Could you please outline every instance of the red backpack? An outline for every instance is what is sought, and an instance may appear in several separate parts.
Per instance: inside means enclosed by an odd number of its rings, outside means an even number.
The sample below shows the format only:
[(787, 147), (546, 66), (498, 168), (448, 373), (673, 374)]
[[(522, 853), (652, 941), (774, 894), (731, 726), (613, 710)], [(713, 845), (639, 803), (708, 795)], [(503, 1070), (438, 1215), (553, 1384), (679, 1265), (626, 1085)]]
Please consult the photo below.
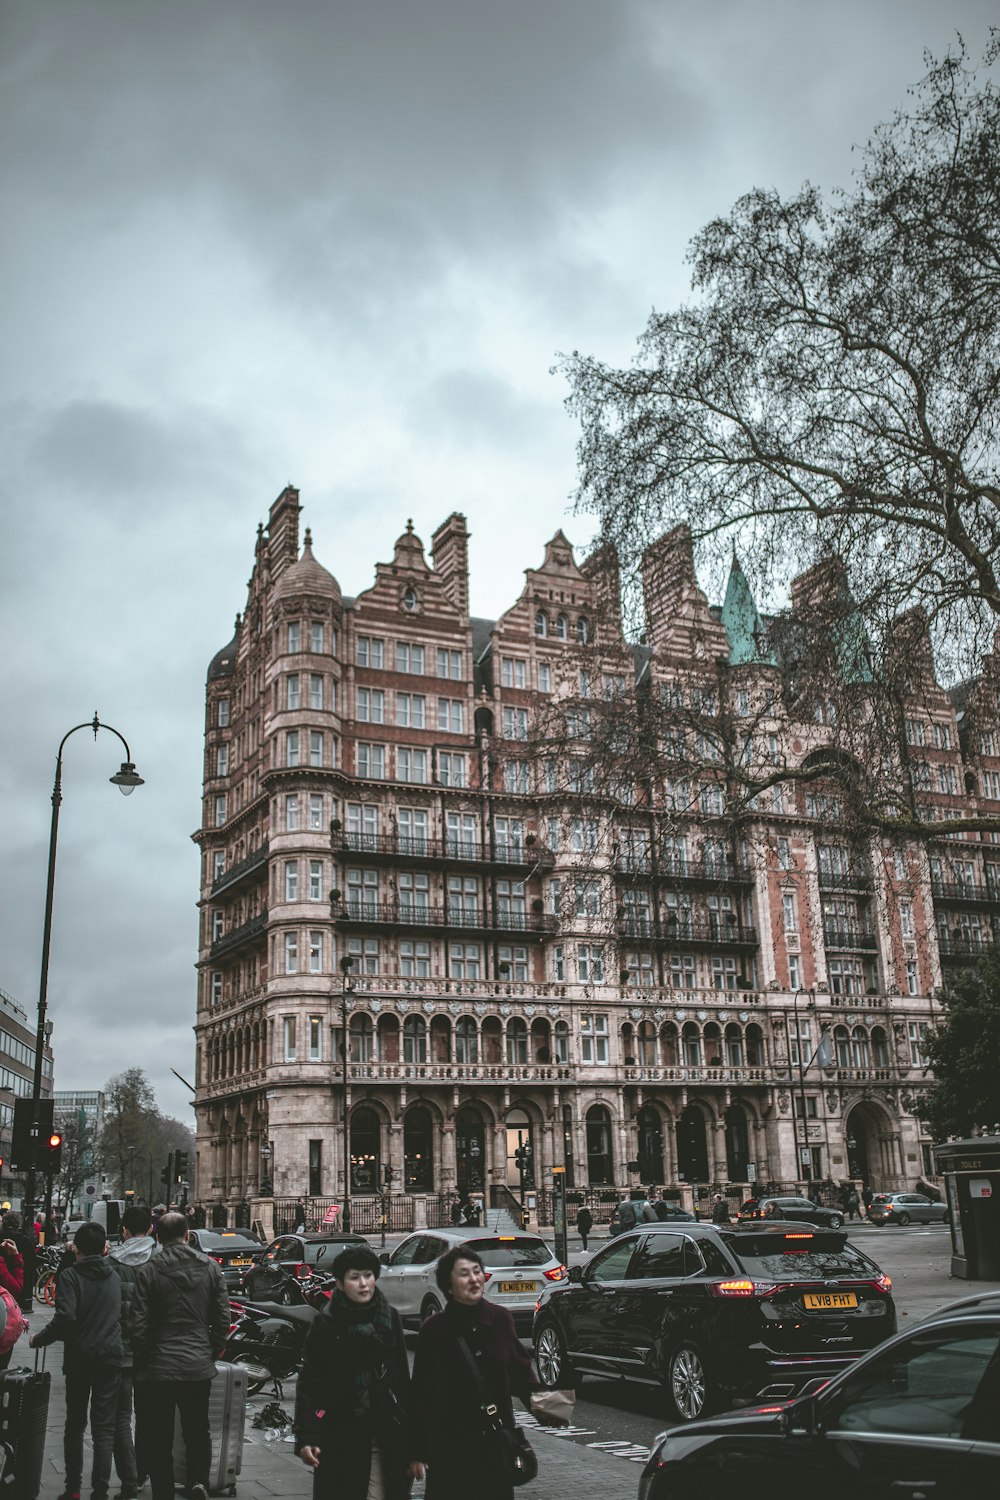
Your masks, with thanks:
[(0, 1288), (0, 1317), (3, 1321), (0, 1331), (0, 1356), (7, 1354), (25, 1331), (28, 1325), (16, 1300), (11, 1293), (4, 1288)]

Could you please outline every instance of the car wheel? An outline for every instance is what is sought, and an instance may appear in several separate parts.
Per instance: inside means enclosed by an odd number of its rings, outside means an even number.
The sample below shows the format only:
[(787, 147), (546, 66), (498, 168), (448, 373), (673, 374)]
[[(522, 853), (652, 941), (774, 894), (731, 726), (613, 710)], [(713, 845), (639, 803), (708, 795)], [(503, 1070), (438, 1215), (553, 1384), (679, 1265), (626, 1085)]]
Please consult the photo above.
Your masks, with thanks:
[(682, 1422), (693, 1421), (706, 1414), (710, 1405), (711, 1387), (701, 1356), (693, 1346), (686, 1344), (676, 1349), (671, 1356), (667, 1368), (667, 1392), (669, 1402), (678, 1420)]
[(828, 1227), (832, 1229), (838, 1229), (842, 1227), (844, 1222), (843, 1217), (838, 1214), (834, 1214), (827, 1222)]
[(536, 1363), (542, 1384), (547, 1389), (564, 1388), (573, 1383), (575, 1378), (567, 1357), (563, 1339), (557, 1327), (552, 1322), (547, 1322), (536, 1333), (534, 1339), (534, 1350)]
[(419, 1321), (421, 1326), (441, 1310), (436, 1300), (432, 1296), (427, 1296), (421, 1306)]
[(911, 1221), (910, 1215), (904, 1211), (898, 1218), (898, 1222), (901, 1227), (905, 1227), (909, 1225)]

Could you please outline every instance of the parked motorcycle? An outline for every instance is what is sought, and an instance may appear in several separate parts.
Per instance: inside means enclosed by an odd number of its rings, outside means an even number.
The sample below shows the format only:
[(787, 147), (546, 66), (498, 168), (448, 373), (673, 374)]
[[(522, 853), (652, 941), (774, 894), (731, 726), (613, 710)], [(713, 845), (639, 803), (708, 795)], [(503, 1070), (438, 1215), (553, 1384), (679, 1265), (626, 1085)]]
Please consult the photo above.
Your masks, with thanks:
[(246, 1370), (248, 1395), (256, 1394), (272, 1382), (280, 1400), (282, 1383), (300, 1368), (306, 1336), (319, 1310), (313, 1305), (287, 1306), (276, 1303), (246, 1303), (232, 1302), (231, 1307), (234, 1319), (221, 1357), (223, 1361), (241, 1365)]

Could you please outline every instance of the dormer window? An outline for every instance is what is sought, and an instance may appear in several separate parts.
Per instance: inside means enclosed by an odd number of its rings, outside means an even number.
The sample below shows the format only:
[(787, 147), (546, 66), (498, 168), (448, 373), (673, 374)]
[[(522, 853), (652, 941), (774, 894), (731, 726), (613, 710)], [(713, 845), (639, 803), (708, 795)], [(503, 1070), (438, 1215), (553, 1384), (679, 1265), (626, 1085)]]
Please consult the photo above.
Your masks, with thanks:
[(535, 633), (538, 638), (545, 638), (548, 634), (548, 616), (544, 610), (537, 610), (535, 618)]
[(412, 612), (416, 610), (418, 601), (416, 592), (413, 587), (409, 586), (404, 591), (402, 598), (402, 605), (405, 610)]

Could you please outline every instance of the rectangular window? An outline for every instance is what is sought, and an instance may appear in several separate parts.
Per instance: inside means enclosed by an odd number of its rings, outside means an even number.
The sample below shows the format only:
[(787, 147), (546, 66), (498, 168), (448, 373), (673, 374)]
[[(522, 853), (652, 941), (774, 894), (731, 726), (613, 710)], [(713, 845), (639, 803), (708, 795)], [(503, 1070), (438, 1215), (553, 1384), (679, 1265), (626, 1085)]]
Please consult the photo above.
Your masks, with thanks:
[(309, 949), (309, 972), (316, 974), (322, 972), (322, 930), (310, 930), (308, 935)]
[(907, 990), (908, 995), (915, 996), (919, 993), (919, 987), (917, 961), (911, 958), (906, 960), (905, 967)]
[[(988, 731), (978, 734), (978, 740), (979, 754), (985, 756), (992, 756), (996, 754), (996, 737), (992, 731)], [(220, 710), (221, 705), (224, 700), (220, 700)], [(221, 717), (218, 723), (222, 724)]]
[(438, 698), (437, 723), (439, 731), (449, 733), (460, 734), (464, 733), (464, 704), (461, 700)]
[(310, 1062), (318, 1062), (322, 1060), (322, 1019), (318, 1016), (309, 1016), (308, 1021), (308, 1054)]
[(396, 779), (402, 782), (417, 784), (426, 784), (428, 779), (428, 754), (427, 750), (399, 747), (396, 752)]
[(579, 696), (585, 699), (590, 697), (591, 693), (591, 683), (589, 670), (580, 668), (578, 676)]
[(555, 945), (551, 951), (552, 975), (554, 982), (565, 982), (566, 975), (565, 952), (563, 945)]
[(737, 986), (737, 966), (735, 957), (728, 957), (714, 956), (711, 960), (711, 986), (718, 990), (735, 990)]
[(578, 978), (581, 983), (590, 983), (599, 984), (604, 982), (604, 949), (598, 946), (581, 944), (577, 946), (577, 968)]
[(224, 916), (222, 910), (216, 908), (211, 915), (211, 935), (213, 943), (219, 940), (223, 934)]
[(398, 727), (411, 727), (423, 730), (426, 726), (426, 697), (422, 695), (405, 693), (396, 693), (396, 722)]
[(314, 653), (323, 653), (325, 648), (325, 637), (324, 622), (312, 621), (310, 624), (310, 650)]
[(310, 742), (309, 763), (311, 767), (322, 767), (324, 763), (323, 750), (323, 733), (318, 731), (310, 731)]
[(418, 675), (423, 675), (425, 670), (425, 649), (423, 645), (404, 642), (397, 642), (395, 659), (397, 672)]
[(480, 910), (479, 902), (480, 898), (478, 881), (475, 877), (449, 876), (447, 884), (448, 894), (448, 911), (449, 921), (457, 925), (478, 925)]
[(211, 974), (210, 991), (210, 1002), (211, 1006), (216, 1007), (221, 1003), (223, 996), (223, 976), (221, 972), (216, 971)]
[(364, 976), (377, 976), (379, 972), (379, 940), (370, 938), (350, 938), (348, 942), (348, 955), (354, 959), (352, 973)]
[(308, 1156), (309, 1196), (314, 1197), (321, 1196), (323, 1191), (322, 1180), (322, 1139), (314, 1139), (309, 1141), (308, 1150)]
[(786, 932), (792, 933), (797, 932), (796, 900), (794, 893), (783, 893), (782, 898), (783, 923)]
[(925, 742), (925, 729), (922, 721), (908, 718), (905, 722), (905, 735), (908, 746), (923, 746)]
[(500, 944), (497, 949), (498, 954), (499, 970), (501, 978), (519, 982), (526, 982), (529, 977), (528, 969), (527, 948), (520, 946)]
[(512, 926), (518, 929), (524, 929), (526, 925), (526, 901), (525, 888), (522, 883), (499, 879), (496, 883), (496, 895), (498, 916), (503, 919), (503, 925)]
[(213, 852), (212, 878), (214, 883), (219, 881), (225, 872), (225, 851), (217, 850)]
[(548, 694), (552, 692), (552, 678), (551, 665), (545, 661), (538, 664), (538, 687), (540, 692)]
[(506, 657), (501, 659), (501, 686), (525, 690), (527, 683), (527, 664), (525, 660)]
[(495, 820), (494, 826), (496, 849), (507, 855), (518, 855), (522, 851), (524, 843), (524, 824), (522, 819), (499, 816)]
[(308, 897), (309, 901), (320, 901), (322, 897), (323, 869), (322, 861), (317, 859), (309, 859), (309, 874)]
[(287, 627), (287, 649), (290, 654), (299, 652), (301, 649), (301, 623), (297, 621), (295, 622), (290, 622)]
[(908, 1022), (908, 1034), (911, 1066), (915, 1068), (924, 1068), (928, 1065), (927, 1044), (927, 1024), (919, 1022)]
[(576, 916), (599, 916), (601, 912), (601, 885), (599, 880), (577, 880), (575, 884), (575, 900), (574, 911)]
[(348, 911), (353, 918), (374, 919), (378, 911), (378, 898), (379, 892), (377, 871), (356, 869), (347, 870)]
[(283, 1020), (283, 1044), (284, 1060), (288, 1062), (295, 1061), (297, 1056), (296, 1045), (296, 1017), (287, 1015)]
[(670, 985), (675, 989), (694, 989), (696, 985), (696, 973), (694, 957), (689, 955), (672, 955), (670, 959)]
[(228, 727), (230, 720), (230, 700), (227, 698), (221, 698), (217, 700), (216, 715), (216, 722), (218, 727)]
[(298, 861), (286, 861), (284, 865), (285, 902), (295, 902), (298, 898)]
[(229, 749), (228, 745), (221, 745), (216, 748), (216, 761), (215, 774), (218, 776), (224, 776), (228, 775), (229, 765)]
[(324, 680), (322, 674), (312, 672), (309, 679), (310, 709), (322, 710), (324, 706)]
[(788, 956), (788, 962), (789, 984), (792, 990), (797, 991), (800, 987), (800, 963), (798, 955), (793, 954)]
[(908, 901), (901, 901), (899, 906), (900, 916), (900, 925), (901, 933), (904, 938), (912, 938), (914, 934), (914, 924), (912, 903)]
[(654, 975), (653, 958), (651, 953), (642, 951), (638, 952), (627, 952), (626, 959), (626, 965), (628, 973), (628, 982), (634, 986), (646, 989), (652, 988), (654, 984)]
[(298, 730), (286, 733), (286, 753), (285, 762), (286, 766), (291, 768), (300, 766), (300, 735)]
[(309, 794), (309, 830), (314, 831), (321, 830), (323, 826), (323, 799), (322, 794)]
[(938, 789), (942, 794), (957, 795), (958, 790), (956, 768), (951, 765), (937, 765)]
[(792, 859), (790, 847), (790, 841), (786, 837), (782, 837), (777, 840), (777, 846), (778, 862), (780, 867), (785, 870), (790, 870), (792, 867)]
[(438, 773), (438, 781), (440, 785), (451, 787), (463, 787), (467, 785), (466, 772), (466, 759), (464, 755), (441, 751), (437, 755)]
[(428, 814), (426, 809), (413, 809), (404, 807), (397, 810), (398, 849), (401, 854), (425, 854), (428, 850)]
[(430, 978), (430, 944), (425, 941), (417, 941), (401, 940), (399, 946), (399, 954), (400, 972), (403, 977), (414, 978)]
[(298, 795), (293, 794), (285, 796), (285, 831), (297, 831), (300, 826), (300, 807)]
[(581, 1043), (581, 1063), (588, 1065), (596, 1065), (607, 1064), (609, 1056), (608, 1016), (604, 1014), (583, 1013), (581, 1017), (580, 1039)]
[(358, 636), (356, 642), (356, 666), (378, 670), (382, 670), (384, 666), (384, 641), (380, 638), (365, 636)]
[(504, 764), (504, 788), (506, 792), (521, 795), (527, 795), (530, 789), (529, 770), (529, 765), (527, 761), (519, 760), (507, 760)]
[(932, 733), (934, 746), (939, 749), (951, 749), (951, 734), (949, 726), (934, 720), (932, 724)]
[(462, 652), (438, 647), (436, 655), (437, 668), (436, 672), (437, 678), (459, 681), (462, 677)]
[(289, 974), (294, 974), (298, 972), (298, 932), (291, 931), (284, 934), (284, 973)]
[(386, 766), (385, 751), (385, 746), (380, 744), (361, 743), (357, 744), (357, 775), (372, 779), (384, 779)]
[(623, 699), (625, 695), (626, 687), (624, 675), (604, 673), (602, 679), (602, 692), (605, 700), (612, 701)]
[(227, 814), (227, 800), (225, 794), (218, 794), (214, 799), (214, 824), (217, 828), (225, 823)]
[(286, 681), (287, 687), (287, 696), (286, 703), (287, 709), (291, 711), (298, 710), (301, 706), (301, 678), (299, 673), (288, 674)]
[(985, 800), (1000, 801), (1000, 772), (996, 771), (985, 770), (982, 774), (982, 794)]
[(429, 877), (425, 874), (400, 873), (398, 880), (398, 894), (400, 915), (403, 920), (420, 920), (425, 918), (429, 908)]
[(479, 856), (480, 848), (479, 821), (475, 815), (449, 812), (446, 818), (446, 853), (451, 858), (474, 859)]
[(573, 818), (570, 825), (570, 847), (575, 852), (596, 852), (598, 845), (598, 824), (596, 819), (586, 818)]
[(478, 945), (462, 944), (449, 944), (449, 965), (451, 978), (478, 980), (481, 976), (481, 954)]
[(384, 724), (384, 704), (385, 696), (384, 691), (360, 687), (357, 691), (357, 717), (360, 722)]

